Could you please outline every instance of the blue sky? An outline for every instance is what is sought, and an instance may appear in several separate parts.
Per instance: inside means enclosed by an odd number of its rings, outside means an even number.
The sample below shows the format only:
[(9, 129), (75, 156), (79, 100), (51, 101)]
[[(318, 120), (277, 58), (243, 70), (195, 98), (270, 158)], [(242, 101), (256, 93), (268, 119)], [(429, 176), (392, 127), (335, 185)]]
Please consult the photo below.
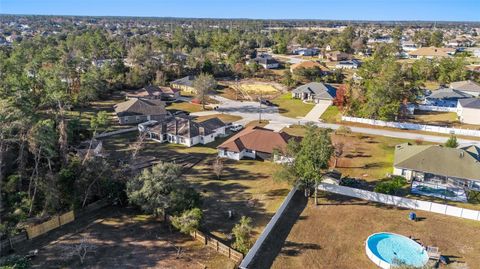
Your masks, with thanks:
[(177, 17), (214, 18), (249, 18), (272, 19), (332, 19), (355, 20), (423, 20), (446, 21), (480, 21), (480, 0), (0, 0), (0, 14), (31, 14), (54, 15), (131, 16)]

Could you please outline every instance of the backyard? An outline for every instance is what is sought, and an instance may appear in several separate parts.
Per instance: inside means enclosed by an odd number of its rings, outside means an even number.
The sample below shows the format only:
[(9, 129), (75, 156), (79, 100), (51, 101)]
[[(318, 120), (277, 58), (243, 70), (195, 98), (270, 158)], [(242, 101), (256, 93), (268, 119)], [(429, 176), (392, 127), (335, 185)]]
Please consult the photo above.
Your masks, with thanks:
[(306, 116), (315, 105), (311, 103), (305, 103), (301, 100), (292, 98), (291, 93), (286, 93), (272, 100), (273, 103), (278, 106), (281, 115), (293, 118), (298, 118)]
[[(363, 179), (367, 181), (373, 182), (378, 180), (393, 172), (394, 149), (397, 144), (408, 142), (414, 143), (414, 141), (370, 135), (356, 133), (344, 134), (340, 134), (332, 133), (332, 143), (335, 144), (343, 143), (343, 154), (338, 158), (336, 170), (339, 170), (344, 176)], [(305, 135), (305, 128), (301, 126), (292, 126), (289, 128), (282, 129), (286, 132), (292, 135), (301, 136)]]
[(480, 259), (480, 232), (480, 223), (423, 211), (416, 212), (420, 218), (418, 222), (409, 221), (408, 216), (409, 210), (373, 203), (344, 196), (321, 193), (320, 205), (315, 206), (310, 202), (298, 218), (283, 245), (271, 268), (279, 269), (288, 268), (316, 268), (329, 269), (340, 268), (344, 269), (375, 268), (374, 264), (366, 257), (364, 243), (369, 235), (379, 232), (391, 232), (413, 237), (428, 246), (436, 246), (442, 254), (448, 257), (453, 263), (443, 268), (476, 268)]
[[(39, 250), (39, 255), (32, 260), (32, 268), (156, 268), (234, 268), (234, 263), (227, 258), (188, 236), (176, 232), (172, 232), (157, 219), (144, 215), (139, 215), (137, 210), (113, 207), (106, 210), (100, 218), (79, 229), (58, 238)], [(84, 241), (90, 246), (82, 265), (78, 256), (70, 255), (77, 253), (71, 249)]]
[[(207, 145), (188, 147), (180, 145), (147, 141), (136, 159), (151, 157), (157, 160), (173, 161), (185, 167), (185, 176), (202, 195), (202, 208), (204, 212), (204, 229), (223, 240), (230, 242), (230, 234), (233, 227), (243, 215), (251, 217), (253, 221), (255, 236), (259, 234), (275, 212), (291, 188), (286, 182), (278, 182), (273, 179), (272, 174), (279, 167), (275, 163), (251, 160), (232, 161), (227, 159), (224, 164), (224, 169), (220, 179), (217, 178), (212, 169), (211, 164), (217, 155), (216, 147), (228, 138), (223, 138)], [(129, 146), (136, 140), (137, 132), (111, 137), (104, 141), (105, 148), (109, 150), (112, 158), (119, 160), (127, 160), (131, 153)], [(228, 219), (228, 210), (232, 210), (234, 214), (233, 219)]]

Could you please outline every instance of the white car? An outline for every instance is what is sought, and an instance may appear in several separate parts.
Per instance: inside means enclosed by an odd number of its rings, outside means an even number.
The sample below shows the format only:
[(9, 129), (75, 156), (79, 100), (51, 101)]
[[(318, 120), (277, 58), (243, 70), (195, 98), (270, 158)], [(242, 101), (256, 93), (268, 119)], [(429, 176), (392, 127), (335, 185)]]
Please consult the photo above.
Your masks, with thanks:
[(239, 124), (234, 124), (230, 126), (229, 129), (234, 132), (241, 131), (239, 130), (243, 129), (243, 125)]

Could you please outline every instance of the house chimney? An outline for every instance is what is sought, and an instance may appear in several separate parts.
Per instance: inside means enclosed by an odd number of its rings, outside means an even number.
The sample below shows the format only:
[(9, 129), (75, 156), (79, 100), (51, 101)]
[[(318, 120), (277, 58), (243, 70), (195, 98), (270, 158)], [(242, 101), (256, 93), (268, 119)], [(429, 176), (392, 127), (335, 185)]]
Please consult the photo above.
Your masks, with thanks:
[(464, 151), (461, 151), (460, 154), (460, 158), (463, 158), (464, 156)]
[(202, 136), (206, 135), (205, 134), (205, 128), (203, 127), (199, 127), (199, 134)]

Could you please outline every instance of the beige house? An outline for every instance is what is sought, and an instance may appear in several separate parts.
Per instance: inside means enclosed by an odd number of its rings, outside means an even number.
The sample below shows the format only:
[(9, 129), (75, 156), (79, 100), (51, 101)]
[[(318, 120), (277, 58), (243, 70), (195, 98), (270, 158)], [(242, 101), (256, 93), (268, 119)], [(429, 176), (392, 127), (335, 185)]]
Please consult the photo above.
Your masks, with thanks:
[(439, 58), (450, 57), (454, 55), (457, 49), (451, 48), (427, 47), (423, 47), (416, 50), (409, 52), (408, 53), (409, 57), (414, 59), (429, 58), (427, 59)]
[(459, 118), (460, 122), (468, 124), (480, 125), (480, 99), (476, 98), (468, 98), (466, 99), (462, 99), (458, 100), (457, 107), (457, 114)]

